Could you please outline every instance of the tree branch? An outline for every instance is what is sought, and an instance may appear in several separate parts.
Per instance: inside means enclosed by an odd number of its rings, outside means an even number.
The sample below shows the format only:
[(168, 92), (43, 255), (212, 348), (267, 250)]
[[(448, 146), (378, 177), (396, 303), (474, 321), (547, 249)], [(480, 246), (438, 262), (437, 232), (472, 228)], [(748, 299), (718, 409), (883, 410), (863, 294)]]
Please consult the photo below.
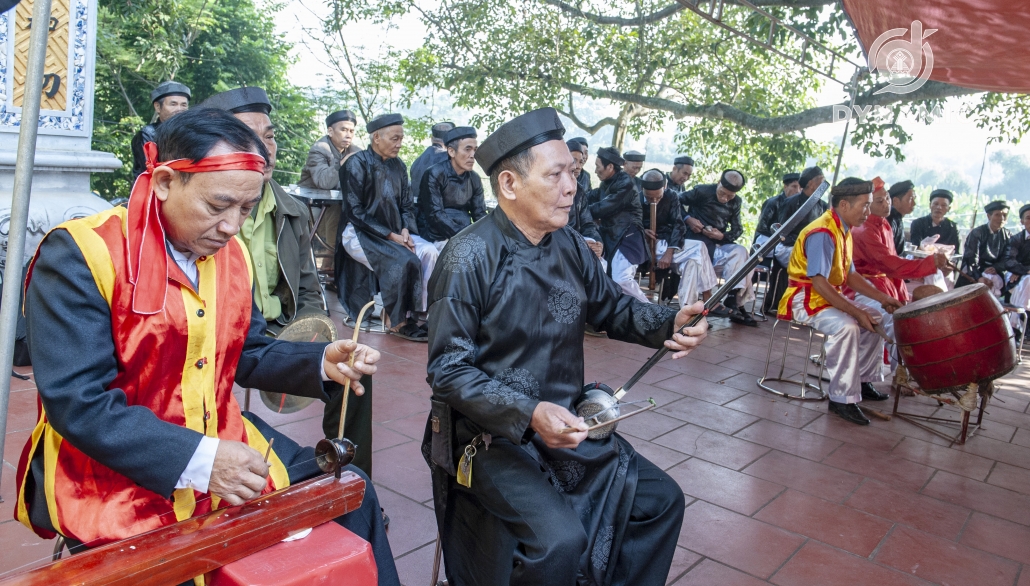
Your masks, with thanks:
[(592, 135), (599, 131), (600, 129), (610, 125), (615, 125), (617, 121), (611, 117), (603, 118), (593, 125), (589, 125), (580, 120), (573, 110), (573, 97), (571, 91), (569, 94), (569, 108), (568, 112), (557, 109), (560, 114), (572, 121), (575, 125), (589, 134)]
[[(541, 0), (546, 4), (556, 8), (569, 15), (587, 20), (596, 24), (631, 27), (655, 23), (676, 14), (686, 8), (677, 2), (652, 13), (630, 18), (618, 16), (608, 16), (587, 12), (577, 7), (560, 0)], [(752, 0), (752, 4), (761, 7), (782, 7), (803, 8), (818, 7), (836, 4), (837, 0)], [(740, 4), (731, 0), (727, 0), (726, 4)]]
[[(577, 84), (565, 83), (562, 88), (585, 96), (635, 104), (649, 109), (669, 112), (676, 118), (692, 117), (730, 121), (748, 129), (767, 134), (781, 134), (804, 129), (821, 124), (832, 122), (833, 105), (815, 107), (793, 114), (769, 117), (754, 115), (724, 103), (706, 104), (686, 104), (667, 99), (623, 92), (593, 88)], [(895, 104), (975, 94), (979, 91), (938, 82), (930, 81), (917, 91), (904, 95), (886, 93), (878, 95), (865, 94), (856, 98), (856, 105), (886, 106)]]

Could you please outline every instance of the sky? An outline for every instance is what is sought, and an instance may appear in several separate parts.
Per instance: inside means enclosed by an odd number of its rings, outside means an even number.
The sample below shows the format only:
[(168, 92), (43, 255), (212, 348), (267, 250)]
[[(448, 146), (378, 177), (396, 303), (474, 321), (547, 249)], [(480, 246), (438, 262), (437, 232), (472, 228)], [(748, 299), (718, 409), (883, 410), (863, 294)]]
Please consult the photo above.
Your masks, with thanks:
[[(974, 189), (980, 179), (988, 133), (978, 128), (961, 114), (959, 101), (951, 101), (943, 118), (928, 125), (913, 123), (905, 126), (912, 135), (911, 141), (903, 147), (906, 160), (898, 166), (890, 165), (887, 170), (897, 177), (883, 176), (888, 183), (905, 179), (905, 175), (932, 169), (944, 174), (955, 172)], [(289, 0), (286, 9), (280, 12), (277, 22), (279, 30), (295, 43), (296, 62), (290, 70), (291, 82), (300, 86), (322, 85), (318, 78), (326, 71), (319, 58), (320, 48), (296, 42), (304, 36), (304, 28), (318, 27), (321, 17), (328, 11), (323, 0)], [(409, 15), (395, 24), (396, 29), (386, 36), (380, 26), (357, 22), (347, 25), (344, 30), (350, 44), (376, 49), (386, 42), (398, 49), (408, 50), (420, 47), (426, 33), (425, 28), (416, 17)], [(1025, 156), (1030, 162), (1030, 140), (1017, 144), (995, 144), (990, 146), (982, 181), (982, 190), (1002, 180), (1003, 170), (989, 158), (997, 150)], [(649, 145), (656, 147), (673, 140), (675, 123), (669, 122), (663, 132), (626, 140), (625, 148), (646, 151)], [(872, 169), (879, 162), (848, 145), (844, 153), (844, 171), (858, 174)], [(808, 136), (817, 140), (839, 144), (844, 123), (820, 125), (808, 130)], [(838, 84), (829, 82), (817, 98), (818, 105), (838, 103), (846, 97)], [(568, 135), (584, 134), (577, 129)]]

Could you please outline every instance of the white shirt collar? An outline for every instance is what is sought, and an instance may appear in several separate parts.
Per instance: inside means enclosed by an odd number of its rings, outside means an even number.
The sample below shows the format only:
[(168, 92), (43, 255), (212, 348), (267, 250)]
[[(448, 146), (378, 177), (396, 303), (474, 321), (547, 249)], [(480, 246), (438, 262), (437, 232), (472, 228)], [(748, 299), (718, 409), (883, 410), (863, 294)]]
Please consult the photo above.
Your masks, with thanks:
[(187, 253), (183, 253), (175, 249), (171, 244), (166, 242), (166, 247), (170, 255), (175, 262), (190, 280), (194, 287), (198, 287), (198, 271), (196, 266), (196, 262), (201, 256), (191, 252)]

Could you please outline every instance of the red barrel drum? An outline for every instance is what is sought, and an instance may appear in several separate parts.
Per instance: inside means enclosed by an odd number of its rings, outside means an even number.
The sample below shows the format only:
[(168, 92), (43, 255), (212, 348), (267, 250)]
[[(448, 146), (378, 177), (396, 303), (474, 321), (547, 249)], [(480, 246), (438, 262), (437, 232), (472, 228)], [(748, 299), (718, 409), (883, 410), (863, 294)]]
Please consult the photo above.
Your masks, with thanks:
[(893, 314), (895, 336), (902, 359), (910, 374), (924, 391), (940, 391), (995, 379), (1009, 373), (1017, 364), (1014, 334), (1001, 306), (985, 285), (979, 283), (928, 297), (905, 306)]

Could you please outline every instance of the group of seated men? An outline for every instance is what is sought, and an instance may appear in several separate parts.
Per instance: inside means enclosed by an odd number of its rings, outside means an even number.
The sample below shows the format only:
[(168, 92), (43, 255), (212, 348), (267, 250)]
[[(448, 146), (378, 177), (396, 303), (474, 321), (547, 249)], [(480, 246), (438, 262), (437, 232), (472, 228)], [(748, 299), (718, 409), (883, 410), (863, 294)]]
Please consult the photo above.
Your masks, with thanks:
[[(126, 206), (67, 222), (49, 233), (38, 248), (27, 277), (25, 309), (30, 347), (42, 410), (18, 463), (16, 518), (44, 538), (63, 535), (75, 553), (252, 499), (319, 474), (312, 448), (299, 445), (236, 403), (233, 384), (330, 401), (348, 381), (365, 402), (380, 353), (350, 340), (325, 343), (287, 342), (266, 334), (270, 326), (291, 322), (304, 305), (295, 289), (303, 280), (285, 264), (290, 260), (311, 269), (311, 253), (280, 245), (297, 205), (270, 177), (276, 157), (268, 97), (259, 88), (243, 88), (212, 96), (201, 106), (163, 119), (143, 146), (143, 165)], [(342, 161), (346, 206), (339, 231), (356, 230), (347, 254), (380, 277), (396, 266), (407, 284), (405, 324), (427, 299), (419, 250), (432, 249), (440, 263), (428, 285), (429, 377), (436, 399), (455, 409), (444, 454), (429, 440), (447, 570), (453, 584), (548, 583), (644, 584), (665, 581), (683, 516), (683, 494), (672, 478), (641, 456), (618, 434), (587, 443), (587, 423), (572, 413), (583, 386), (582, 334), (587, 323), (621, 341), (671, 349), (680, 358), (703, 341), (708, 325), (685, 326), (703, 307), (692, 303), (677, 311), (629, 296), (606, 274), (595, 250), (566, 223), (579, 189), (571, 170), (575, 164), (556, 112), (545, 108), (503, 126), (475, 153), (475, 132), (468, 128), (451, 128), (444, 139), (453, 168), (429, 167), (422, 177), (424, 206), (466, 210), (468, 218), (424, 224), (420, 239), (406, 180), (391, 175), (404, 130), (399, 116), (387, 115), (369, 122), (372, 145)], [(364, 470), (347, 466), (366, 482), (361, 507), (336, 520), (372, 544), (380, 584), (399, 584), (375, 489)], [(460, 483), (443, 471), (474, 441), (493, 443), (468, 465), (477, 480)], [(488, 216), (472, 197), (482, 197), (478, 176), (470, 175), (473, 156), (488, 173), (500, 205)], [(647, 176), (650, 199), (665, 195), (665, 177)], [(310, 238), (302, 221), (292, 247)], [(655, 230), (668, 244), (674, 234)], [(440, 428), (427, 422), (427, 437)]]

